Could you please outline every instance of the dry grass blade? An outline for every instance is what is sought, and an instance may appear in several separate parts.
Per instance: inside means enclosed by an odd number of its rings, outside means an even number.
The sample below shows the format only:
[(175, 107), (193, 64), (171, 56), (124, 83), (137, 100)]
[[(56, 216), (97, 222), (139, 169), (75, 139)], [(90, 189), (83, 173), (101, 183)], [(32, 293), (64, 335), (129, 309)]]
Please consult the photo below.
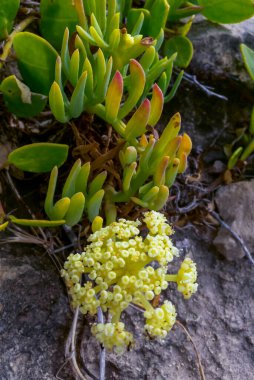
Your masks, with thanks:
[(198, 367), (200, 375), (200, 377), (202, 380), (206, 380), (200, 356), (194, 341), (193, 340), (189, 332), (185, 326), (179, 321), (177, 319), (176, 323), (185, 333), (192, 344), (197, 358)]
[(72, 324), (66, 343), (65, 349), (65, 353), (66, 359), (71, 361), (74, 370), (80, 380), (87, 380), (87, 379), (83, 374), (80, 369), (78, 365), (76, 357), (77, 357), (76, 352), (76, 335), (78, 319), (79, 311), (79, 307), (77, 307), (75, 311), (73, 320)]

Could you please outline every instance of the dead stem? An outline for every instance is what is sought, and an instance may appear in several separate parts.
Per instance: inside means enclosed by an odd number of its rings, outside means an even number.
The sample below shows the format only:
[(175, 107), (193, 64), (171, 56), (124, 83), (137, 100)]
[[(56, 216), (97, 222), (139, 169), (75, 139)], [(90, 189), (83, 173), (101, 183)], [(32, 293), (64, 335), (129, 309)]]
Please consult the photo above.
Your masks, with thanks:
[(76, 355), (76, 337), (77, 325), (79, 312), (79, 308), (78, 306), (75, 310), (74, 316), (71, 328), (66, 342), (65, 349), (65, 356), (67, 360), (71, 360), (72, 365), (75, 372), (78, 376), (79, 376), (80, 380), (87, 380), (87, 379), (83, 374), (80, 369), (77, 362)]
[(254, 265), (254, 260), (249, 250), (245, 244), (243, 240), (238, 234), (234, 232), (228, 224), (223, 221), (217, 213), (211, 210), (209, 210), (209, 213), (231, 234), (240, 245), (248, 258), (252, 265)]
[(176, 324), (183, 329), (183, 330), (189, 339), (193, 346), (197, 359), (200, 376), (202, 380), (206, 380), (200, 356), (194, 341), (193, 340), (188, 330), (187, 329), (180, 321), (176, 320)]
[(110, 160), (114, 159), (122, 148), (124, 144), (124, 141), (120, 141), (117, 146), (112, 149), (108, 151), (104, 154), (100, 155), (92, 164), (92, 169), (95, 170), (100, 168), (106, 163)]
[[(183, 79), (192, 84), (193, 84), (207, 94), (209, 97), (212, 96), (216, 97), (222, 100), (228, 101), (228, 99), (226, 96), (222, 95), (219, 94), (213, 91), (214, 89), (215, 88), (205, 85), (201, 84), (197, 79), (196, 75), (192, 75), (185, 72), (183, 76)], [(178, 73), (181, 71), (177, 69), (173, 70), (177, 73)]]

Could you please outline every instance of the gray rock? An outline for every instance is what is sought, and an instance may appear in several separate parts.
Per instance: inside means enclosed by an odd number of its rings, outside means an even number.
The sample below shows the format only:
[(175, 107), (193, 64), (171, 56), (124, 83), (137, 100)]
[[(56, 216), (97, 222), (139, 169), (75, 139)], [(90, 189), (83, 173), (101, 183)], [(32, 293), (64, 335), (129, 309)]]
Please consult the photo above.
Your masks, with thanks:
[[(221, 217), (231, 228), (235, 232), (243, 239), (246, 245), (251, 252), (254, 252), (254, 230), (253, 226), (254, 218), (254, 180), (250, 181), (246, 181), (235, 183), (221, 188), (216, 192), (215, 200)], [(221, 227), (213, 243), (221, 254), (222, 253), (228, 260), (235, 260), (243, 257), (244, 253), (239, 244), (230, 234), (225, 228)]]
[(5, 245), (0, 250), (0, 285), (1, 289), (0, 302), (0, 330), (1, 338), (0, 349), (1, 353), (0, 362), (0, 380), (51, 380), (56, 379), (55, 375), (64, 362), (64, 343), (68, 332), (71, 314), (67, 299), (64, 293), (64, 286), (57, 271), (48, 256), (38, 250), (34, 250), (32, 246), (16, 245)]
[(194, 56), (190, 66), (191, 71), (197, 74), (199, 78), (207, 81), (214, 80), (223, 80), (240, 83), (244, 86), (254, 87), (253, 81), (249, 76), (245, 68), (240, 50), (240, 44), (244, 43), (251, 48), (254, 48), (254, 19), (247, 20), (239, 24), (229, 25), (221, 25), (213, 23), (203, 19), (198, 18), (194, 24), (188, 36), (193, 43), (194, 49)]
[[(237, 25), (221, 25), (215, 24), (198, 17), (198, 21), (194, 23), (188, 36), (192, 40), (195, 52), (190, 67), (185, 70), (188, 74), (196, 75), (198, 81), (207, 86), (211, 86), (214, 92), (227, 97), (228, 101), (223, 100), (214, 96), (210, 96), (194, 84), (183, 79), (175, 98), (164, 108), (168, 116), (176, 112), (180, 112), (182, 119), (183, 130), (191, 135), (194, 149), (203, 150), (211, 146), (231, 143), (235, 138), (235, 129), (239, 128), (248, 127), (252, 108), (254, 101), (253, 93), (254, 83), (249, 76), (244, 66), (240, 50), (240, 43), (244, 42), (254, 49), (254, 19), (248, 20)], [(217, 159), (223, 159), (218, 151)]]

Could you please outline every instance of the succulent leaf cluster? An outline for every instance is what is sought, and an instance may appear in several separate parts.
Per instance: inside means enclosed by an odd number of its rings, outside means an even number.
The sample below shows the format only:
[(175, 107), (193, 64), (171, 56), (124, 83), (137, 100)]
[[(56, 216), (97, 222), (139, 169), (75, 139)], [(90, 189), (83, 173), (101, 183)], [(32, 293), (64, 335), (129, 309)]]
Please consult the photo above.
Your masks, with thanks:
[(56, 202), (54, 201), (58, 177), (58, 169), (56, 165), (52, 170), (50, 176), (47, 193), (44, 204), (44, 208), (49, 220), (39, 220), (19, 219), (13, 216), (10, 217), (13, 223), (28, 226), (53, 227), (65, 224), (71, 227), (79, 223), (83, 218), (85, 212), (90, 222), (93, 222), (95, 218), (99, 215), (100, 210), (105, 191), (102, 189), (108, 173), (104, 171), (95, 176), (91, 181), (89, 181), (90, 169), (90, 162), (81, 165), (81, 161), (79, 158), (73, 165), (65, 182), (62, 191), (60, 199)]
[[(94, 232), (88, 239), (89, 243), (81, 254), (71, 254), (65, 263), (62, 273), (70, 292), (73, 307), (79, 306), (82, 313), (96, 315), (99, 306), (110, 316), (106, 324), (94, 324), (91, 331), (106, 348), (113, 349), (118, 353), (123, 352), (126, 347), (133, 342), (132, 334), (124, 329), (124, 325), (120, 320), (122, 312), (132, 303), (144, 309), (145, 330), (151, 337), (164, 339), (175, 323), (176, 313), (174, 306), (170, 301), (166, 301), (159, 307), (153, 307), (151, 301), (163, 291), (168, 288), (168, 280), (178, 283), (178, 290), (183, 294), (185, 298), (189, 298), (197, 289), (196, 281), (197, 277), (196, 266), (190, 259), (185, 259), (177, 275), (167, 274), (168, 265), (178, 254), (178, 250), (173, 245), (169, 237), (173, 232), (166, 219), (162, 214), (154, 211), (146, 212), (143, 220), (148, 230), (146, 237), (140, 236), (140, 222), (122, 219), (103, 228), (93, 228)], [(86, 279), (83, 283), (84, 275)]]
[[(57, 120), (64, 122), (77, 117), (84, 111), (97, 115), (109, 123), (120, 132), (122, 120), (133, 110), (138, 103), (147, 96), (156, 80), (164, 95), (166, 93), (171, 80), (174, 59), (175, 55), (168, 58), (159, 59), (156, 50), (151, 41), (141, 43), (142, 49), (136, 54), (128, 54), (123, 66), (116, 70), (116, 61), (125, 57), (125, 44), (121, 42), (121, 49), (117, 47), (115, 51), (110, 55), (105, 54), (105, 50), (102, 45), (93, 55), (87, 41), (82, 40), (83, 35), (77, 26), (80, 36), (76, 35), (74, 44), (75, 48), (74, 52), (70, 55), (69, 50), (69, 30), (65, 30), (61, 51), (61, 55), (57, 58), (55, 70), (55, 80), (51, 87), (49, 94), (49, 103), (52, 111)], [(173, 87), (165, 98), (166, 102), (173, 97), (182, 78), (181, 72)], [(134, 37), (124, 32), (119, 30), (129, 48), (133, 45), (136, 52)], [(71, 97), (68, 99), (65, 89), (69, 92), (71, 86)], [(140, 56), (143, 53), (139, 61), (135, 60), (136, 55)], [(118, 59), (115, 54), (119, 55)]]
[(54, 205), (54, 197), (58, 175), (58, 171), (57, 167), (54, 167), (51, 173), (47, 194), (44, 207), (49, 219), (54, 220), (64, 219), (66, 225), (73, 226), (78, 223), (79, 223), (82, 217), (85, 210), (91, 223), (97, 215), (98, 216), (104, 194), (104, 190), (102, 188), (107, 176), (107, 171), (102, 172), (96, 176), (94, 178), (88, 185), (88, 180), (90, 172), (90, 163), (88, 162), (83, 165), (82, 166), (79, 158), (74, 164), (67, 178), (63, 187), (61, 198)]
[[(126, 143), (120, 152), (119, 157), (122, 168), (122, 188), (117, 190), (110, 186), (107, 187), (106, 200), (106, 207), (105, 207), (107, 222), (114, 220), (116, 212), (113, 205), (122, 202), (128, 202), (131, 200), (138, 205), (144, 208), (157, 211), (161, 210), (168, 200), (169, 194), (169, 190), (173, 184), (177, 175), (184, 172), (187, 166), (187, 158), (191, 150), (192, 146), (191, 140), (185, 132), (182, 136), (178, 135), (181, 125), (181, 121), (180, 114), (177, 113), (170, 119), (161, 136), (157, 138), (152, 134), (147, 137), (144, 133), (140, 138), (136, 139), (137, 130), (135, 127), (129, 143)], [(162, 110), (162, 103), (159, 107), (159, 100), (163, 99), (160, 96), (156, 101), (156, 113), (147, 116), (156, 121), (160, 116), (160, 107)], [(154, 92), (158, 91), (158, 87), (154, 86)], [(139, 124), (141, 129), (141, 122)]]

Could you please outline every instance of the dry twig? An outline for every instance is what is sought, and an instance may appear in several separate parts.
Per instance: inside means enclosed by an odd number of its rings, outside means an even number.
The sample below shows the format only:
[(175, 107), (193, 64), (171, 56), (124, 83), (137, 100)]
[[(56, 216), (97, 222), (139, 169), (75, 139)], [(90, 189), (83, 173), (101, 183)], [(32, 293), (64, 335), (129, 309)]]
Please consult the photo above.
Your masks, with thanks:
[(193, 346), (197, 359), (200, 376), (202, 380), (206, 380), (200, 356), (194, 341), (193, 340), (188, 330), (187, 329), (181, 322), (177, 320), (176, 323), (179, 327), (181, 327), (189, 339)]

